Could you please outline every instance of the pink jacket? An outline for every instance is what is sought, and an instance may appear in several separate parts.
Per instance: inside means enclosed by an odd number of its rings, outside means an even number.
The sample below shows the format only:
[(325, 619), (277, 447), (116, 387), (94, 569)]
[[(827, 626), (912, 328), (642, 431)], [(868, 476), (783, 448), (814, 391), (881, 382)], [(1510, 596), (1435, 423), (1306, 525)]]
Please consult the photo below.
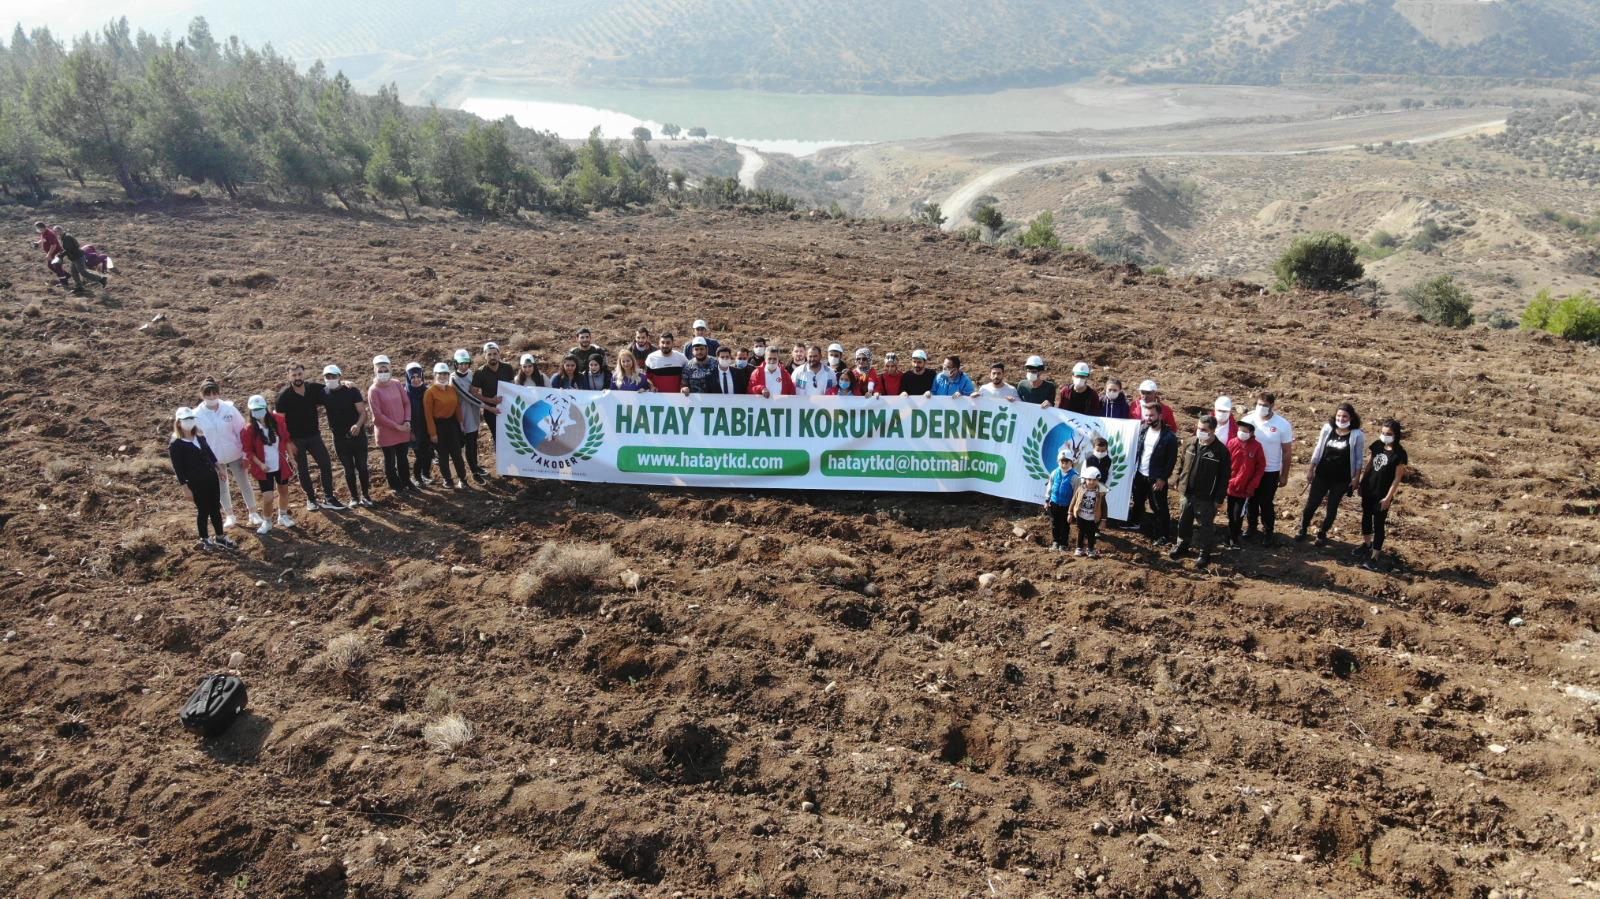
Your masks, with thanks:
[(377, 440), (380, 447), (387, 447), (407, 443), (413, 438), (410, 426), (411, 414), (411, 404), (403, 382), (397, 378), (383, 383), (374, 382), (368, 389), (368, 404), (373, 417)]

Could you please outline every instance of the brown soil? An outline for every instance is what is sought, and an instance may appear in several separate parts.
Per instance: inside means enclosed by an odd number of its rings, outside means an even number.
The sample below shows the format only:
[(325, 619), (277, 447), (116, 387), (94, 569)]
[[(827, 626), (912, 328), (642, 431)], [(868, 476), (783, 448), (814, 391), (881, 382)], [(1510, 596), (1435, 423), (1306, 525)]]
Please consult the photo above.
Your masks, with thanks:
[[(50, 292), (24, 240), (6, 242), (0, 326), (12, 363), (0, 413), (0, 632), (0, 893), (23, 896), (496, 896), (551, 895), (1391, 896), (1588, 895), (1600, 878), (1600, 655), (1599, 542), (1600, 352), (1546, 338), (1443, 331), (1336, 296), (1263, 297), (1247, 284), (1156, 279), (1066, 256), (1016, 258), (913, 227), (774, 216), (650, 214), (530, 227), (366, 221), (328, 214), (193, 206), (162, 210), (52, 210), (119, 258), (123, 274), (109, 290), (78, 298)], [(276, 387), (287, 359), (363, 372), (373, 353), (430, 361), (490, 338), (554, 356), (583, 322), (614, 346), (640, 321), (681, 331), (702, 315), (723, 335), (957, 351), (979, 364), (1042, 349), (1058, 372), (1079, 357), (1128, 378), (1157, 377), (1185, 414), (1267, 385), (1307, 436), (1339, 398), (1407, 422), (1416, 473), (1394, 516), (1395, 573), (1371, 574), (1348, 563), (1357, 510), (1346, 506), (1331, 548), (1245, 549), (1208, 574), (1115, 536), (1101, 561), (1051, 555), (1037, 510), (982, 498), (610, 488), (516, 481), (400, 502), (380, 487), (377, 510), (316, 514), (228, 555), (193, 551), (192, 513), (164, 470), (166, 417), (212, 374), (235, 401)], [(253, 710), (222, 738), (205, 743), (180, 729), (175, 712), (195, 682), (239, 652)], [(594, 582), (550, 562), (547, 544), (609, 544), (615, 553)], [(475, 734), (454, 749), (436, 722), (454, 711)], [(346, 632), (360, 635), (367, 653), (327, 651)], [(1283, 503), (1294, 514), (1310, 440)]]

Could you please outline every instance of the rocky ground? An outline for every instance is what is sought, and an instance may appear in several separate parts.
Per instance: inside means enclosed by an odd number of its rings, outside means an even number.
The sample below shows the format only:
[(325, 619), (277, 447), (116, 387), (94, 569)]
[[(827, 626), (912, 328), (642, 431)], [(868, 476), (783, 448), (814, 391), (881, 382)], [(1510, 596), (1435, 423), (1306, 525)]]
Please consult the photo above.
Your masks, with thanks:
[[(48, 290), (21, 226), (0, 253), (0, 332), (14, 362), (0, 409), (0, 703), (0, 893), (21, 896), (965, 895), (970, 896), (1580, 896), (1600, 893), (1600, 617), (1599, 350), (1514, 333), (1450, 332), (1332, 295), (1267, 296), (1239, 282), (1160, 279), (1064, 256), (1011, 256), (920, 228), (778, 216), (652, 213), (530, 226), (371, 220), (320, 212), (191, 204), (164, 208), (77, 207), (45, 210), (116, 255), (122, 272), (111, 288), (79, 298)], [(1157, 377), (1184, 415), (1265, 386), (1304, 432), (1348, 398), (1370, 419), (1402, 417), (1415, 470), (1392, 526), (1397, 570), (1367, 573), (1347, 559), (1358, 518), (1347, 508), (1330, 548), (1245, 549), (1206, 574), (1117, 536), (1099, 561), (1051, 555), (1037, 509), (975, 497), (647, 490), (513, 482), (401, 501), (379, 487), (377, 509), (316, 515), (225, 555), (192, 550), (192, 513), (165, 470), (167, 418), (209, 374), (236, 400), (275, 389), (290, 359), (362, 372), (373, 353), (430, 361), (490, 338), (555, 357), (581, 323), (615, 346), (640, 322), (677, 329), (703, 315), (721, 335), (961, 352), (976, 364), (1043, 351), (1058, 372), (1079, 357), (1126, 378)], [(233, 664), (251, 687), (251, 712), (224, 737), (206, 743), (180, 729), (175, 712), (198, 678)]]

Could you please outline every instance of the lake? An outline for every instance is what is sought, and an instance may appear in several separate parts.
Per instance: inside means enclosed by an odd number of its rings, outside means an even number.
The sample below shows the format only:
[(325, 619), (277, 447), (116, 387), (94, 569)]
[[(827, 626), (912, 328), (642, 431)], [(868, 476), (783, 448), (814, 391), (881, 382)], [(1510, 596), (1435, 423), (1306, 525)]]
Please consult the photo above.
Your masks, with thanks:
[(1328, 102), (1325, 97), (1278, 88), (1228, 86), (1079, 84), (948, 96), (789, 94), (731, 90), (673, 89), (623, 90), (480, 82), (467, 89), (459, 108), (491, 120), (510, 115), (523, 127), (552, 131), (563, 138), (583, 138), (598, 124), (606, 137), (625, 137), (640, 124), (659, 135), (662, 122), (673, 122), (684, 128), (705, 127), (712, 136), (762, 151), (806, 156), (831, 146), (937, 137), (953, 134), (1121, 129), (1175, 124), (1206, 119), (1307, 113)]

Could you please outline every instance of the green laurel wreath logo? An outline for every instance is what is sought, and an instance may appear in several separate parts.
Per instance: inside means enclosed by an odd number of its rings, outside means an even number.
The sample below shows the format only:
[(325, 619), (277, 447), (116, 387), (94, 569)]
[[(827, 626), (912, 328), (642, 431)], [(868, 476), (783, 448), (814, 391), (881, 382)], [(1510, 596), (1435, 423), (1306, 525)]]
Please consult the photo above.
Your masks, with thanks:
[(1109, 453), (1111, 460), (1111, 476), (1103, 481), (1104, 486), (1108, 490), (1123, 480), (1128, 473), (1129, 465), (1126, 445), (1121, 433), (1112, 437), (1109, 446)]
[(587, 433), (586, 440), (573, 456), (574, 461), (587, 461), (595, 456), (604, 439), (604, 431), (603, 422), (599, 414), (595, 403), (591, 403), (583, 409)]
[(1025, 443), (1024, 450), (1024, 460), (1026, 469), (1031, 477), (1036, 480), (1046, 480), (1050, 477), (1040, 460), (1043, 443), (1049, 429), (1045, 420), (1041, 418)]
[(523, 428), (523, 418), (527, 407), (525, 401), (519, 396), (514, 402), (510, 415), (506, 420), (506, 432), (507, 440), (515, 451), (526, 456), (531, 456), (535, 455), (533, 448), (528, 441)]

